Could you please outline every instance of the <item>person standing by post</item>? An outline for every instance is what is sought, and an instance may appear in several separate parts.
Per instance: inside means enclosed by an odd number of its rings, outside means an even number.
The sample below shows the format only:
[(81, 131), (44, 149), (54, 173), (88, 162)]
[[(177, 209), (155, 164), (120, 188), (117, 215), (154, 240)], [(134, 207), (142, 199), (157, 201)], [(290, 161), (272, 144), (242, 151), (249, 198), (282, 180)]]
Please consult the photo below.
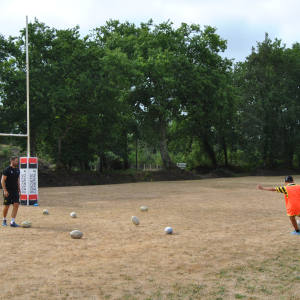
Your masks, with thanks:
[(18, 167), (18, 159), (15, 155), (10, 159), (11, 165), (4, 169), (1, 179), (1, 183), (3, 188), (3, 200), (4, 198), (3, 206), (4, 204), (3, 213), (3, 226), (7, 226), (7, 219), (6, 219), (10, 205), (11, 204), (13, 205), (12, 216), (10, 224), (10, 227), (21, 227), (15, 223), (15, 219), (18, 211), (19, 205), (19, 199), (21, 195), (20, 188), (19, 174), (20, 174)]

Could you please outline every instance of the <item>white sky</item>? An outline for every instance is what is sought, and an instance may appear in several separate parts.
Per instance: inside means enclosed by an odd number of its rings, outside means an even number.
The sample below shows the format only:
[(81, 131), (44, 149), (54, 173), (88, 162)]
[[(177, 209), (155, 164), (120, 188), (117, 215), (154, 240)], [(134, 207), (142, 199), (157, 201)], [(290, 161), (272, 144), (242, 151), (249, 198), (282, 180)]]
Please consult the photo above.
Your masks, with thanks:
[(256, 42), (264, 40), (265, 32), (268, 32), (271, 39), (278, 38), (290, 48), (294, 42), (300, 42), (300, 0), (294, 0), (193, 0), (155, 0), (149, 1), (125, 0), (54, 0), (50, 1), (32, 0), (0, 0), (0, 33), (6, 37), (19, 35), (19, 30), (25, 27), (27, 14), (30, 22), (36, 18), (48, 26), (58, 29), (72, 28), (79, 24), (82, 37), (94, 28), (104, 25), (108, 19), (116, 19), (122, 22), (127, 21), (138, 25), (142, 22), (147, 22), (151, 17), (156, 24), (169, 20), (173, 22), (175, 27), (179, 27), (182, 22), (200, 24), (203, 29), (204, 24), (218, 28), (217, 33), (223, 38), (228, 40), (228, 47), (224, 56), (235, 59), (235, 61), (243, 61), (251, 52), (251, 47), (256, 46)]

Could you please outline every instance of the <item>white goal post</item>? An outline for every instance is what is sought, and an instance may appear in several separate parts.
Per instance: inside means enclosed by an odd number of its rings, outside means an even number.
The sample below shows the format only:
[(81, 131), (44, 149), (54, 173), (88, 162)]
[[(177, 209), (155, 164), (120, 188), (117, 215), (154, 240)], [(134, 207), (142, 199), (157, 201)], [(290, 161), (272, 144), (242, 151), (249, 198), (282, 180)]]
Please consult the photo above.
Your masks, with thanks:
[(23, 137), (27, 137), (27, 157), (21, 157), (19, 165), (20, 171), (20, 182), (21, 194), (20, 203), (24, 205), (38, 205), (38, 159), (30, 157), (30, 135), (29, 100), (29, 63), (28, 40), (28, 16), (26, 16), (26, 83), (27, 105), (27, 120), (26, 124), (27, 130), (27, 134), (18, 134), (0, 133), (0, 136), (8, 136)]
[(26, 121), (27, 129), (27, 134), (14, 134), (4, 133), (0, 133), (0, 136), (8, 136), (23, 137), (27, 137), (27, 156), (29, 159), (30, 155), (30, 127), (29, 108), (29, 62), (28, 43), (28, 16), (26, 16), (26, 83), (27, 103), (27, 123)]

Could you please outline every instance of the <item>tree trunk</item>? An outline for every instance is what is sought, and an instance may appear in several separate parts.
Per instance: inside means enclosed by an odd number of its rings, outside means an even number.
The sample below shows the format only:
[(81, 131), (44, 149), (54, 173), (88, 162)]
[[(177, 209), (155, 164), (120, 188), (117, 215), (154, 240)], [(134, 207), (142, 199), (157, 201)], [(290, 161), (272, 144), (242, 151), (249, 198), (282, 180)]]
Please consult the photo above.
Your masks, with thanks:
[(224, 137), (222, 137), (222, 147), (224, 155), (225, 161), (225, 166), (227, 169), (228, 165), (228, 159), (227, 150), (226, 141)]
[(165, 115), (164, 113), (160, 113), (159, 116), (159, 145), (161, 157), (163, 162), (164, 168), (168, 170), (177, 168), (176, 167), (175, 165), (172, 161), (168, 153), (166, 141), (166, 122)]
[(99, 173), (103, 173), (103, 165), (101, 153), (99, 153)]
[(67, 126), (67, 128), (63, 134), (58, 140), (58, 149), (57, 164), (57, 168), (60, 168), (61, 166), (61, 143), (64, 138), (70, 129), (75, 119), (76, 113), (74, 113), (72, 117)]
[(60, 169), (61, 167), (61, 161), (60, 163), (61, 155), (61, 143), (62, 139), (60, 137), (58, 140), (58, 151), (57, 164), (57, 168)]
[(107, 169), (107, 164), (105, 155), (103, 153), (102, 158), (102, 165), (104, 169)]
[(34, 129), (30, 131), (30, 154), (29, 152), (30, 157), (36, 157), (36, 129)]
[(208, 154), (211, 160), (213, 168), (216, 168), (217, 166), (217, 162), (215, 154), (213, 150), (213, 149), (209, 143), (208, 138), (206, 132), (204, 135), (203, 133), (202, 140), (205, 152)]
[(291, 146), (289, 142), (288, 144), (287, 140), (284, 144), (285, 150), (285, 166), (288, 168), (293, 168), (293, 163), (295, 150), (295, 146)]
[(103, 173), (103, 170), (106, 169), (107, 169), (107, 165), (104, 152), (101, 151), (99, 154), (99, 172)]
[(80, 168), (83, 172), (84, 168), (84, 162), (83, 161), (79, 161)]
[(137, 166), (138, 158), (137, 160), (138, 154), (138, 140), (136, 137), (136, 162), (135, 166), (136, 164), (135, 168), (137, 171)]
[(128, 146), (127, 131), (125, 128), (123, 131), (124, 144), (123, 149), (123, 168), (124, 170), (129, 169), (128, 152)]

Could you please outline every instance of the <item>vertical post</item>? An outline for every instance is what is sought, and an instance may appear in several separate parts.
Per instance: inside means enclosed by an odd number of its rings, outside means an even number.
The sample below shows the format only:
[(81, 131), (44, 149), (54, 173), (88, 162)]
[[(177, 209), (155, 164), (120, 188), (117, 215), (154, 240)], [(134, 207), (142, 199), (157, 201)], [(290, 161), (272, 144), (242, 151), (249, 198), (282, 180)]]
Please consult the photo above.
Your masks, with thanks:
[(30, 128), (29, 109), (29, 62), (28, 43), (28, 16), (26, 16), (26, 81), (27, 99), (27, 156), (29, 159), (30, 155)]
[(137, 160), (137, 137), (136, 140), (136, 171), (138, 169)]

